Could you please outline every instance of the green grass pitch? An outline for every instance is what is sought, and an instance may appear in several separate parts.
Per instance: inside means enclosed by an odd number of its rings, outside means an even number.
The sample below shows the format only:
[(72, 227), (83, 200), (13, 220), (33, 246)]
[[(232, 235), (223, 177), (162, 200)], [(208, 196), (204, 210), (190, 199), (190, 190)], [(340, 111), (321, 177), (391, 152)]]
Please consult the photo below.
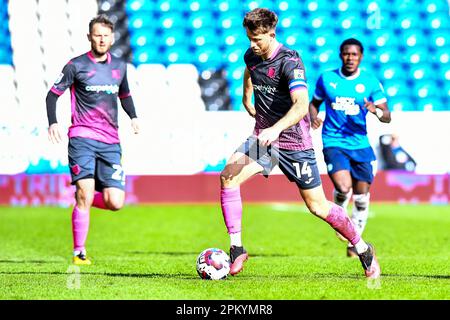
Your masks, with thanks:
[(127, 207), (116, 213), (92, 209), (91, 214), (91, 226), (87, 244), (88, 254), (93, 260), (94, 265), (75, 268), (70, 264), (72, 244), (70, 221), (71, 210), (62, 208), (18, 208), (0, 207), (0, 299), (250, 299), (450, 299), (450, 206), (379, 204), (373, 203), (364, 238), (375, 245), (383, 274), (379, 281), (366, 281), (359, 260), (345, 257), (345, 244), (339, 241), (327, 224), (309, 214), (302, 204), (245, 204), (243, 218), (243, 243), (251, 255), (243, 272), (224, 281), (207, 281), (199, 279), (195, 269), (196, 256), (205, 248), (218, 247), (228, 251), (229, 242), (219, 205), (168, 205)]

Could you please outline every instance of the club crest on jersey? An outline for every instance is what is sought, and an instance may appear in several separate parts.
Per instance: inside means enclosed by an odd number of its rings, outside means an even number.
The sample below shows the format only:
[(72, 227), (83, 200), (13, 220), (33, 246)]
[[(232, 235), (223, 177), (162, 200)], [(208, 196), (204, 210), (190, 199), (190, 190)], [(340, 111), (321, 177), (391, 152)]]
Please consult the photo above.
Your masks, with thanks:
[(275, 78), (276, 74), (276, 69), (273, 67), (269, 67), (267, 74), (268, 77), (272, 79)]
[(120, 79), (121, 76), (120, 71), (119, 69), (113, 69), (112, 72), (112, 78), (115, 79)]
[(304, 79), (305, 77), (304, 70), (300, 69), (294, 69), (294, 79)]

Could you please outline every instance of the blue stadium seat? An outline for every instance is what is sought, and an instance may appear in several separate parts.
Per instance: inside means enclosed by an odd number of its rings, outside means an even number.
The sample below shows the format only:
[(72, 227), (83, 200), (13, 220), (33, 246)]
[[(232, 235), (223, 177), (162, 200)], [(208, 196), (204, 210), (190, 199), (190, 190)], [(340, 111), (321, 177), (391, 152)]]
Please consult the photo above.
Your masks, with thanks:
[(428, 37), (419, 29), (415, 29), (413, 30), (409, 30), (402, 32), (400, 38), (401, 43), (400, 41), (402, 47), (411, 47), (420, 46), (424, 47), (427, 46), (430, 41), (429, 37)]
[(217, 69), (221, 68), (224, 64), (223, 54), (220, 53), (216, 46), (203, 46), (201, 47), (196, 47), (193, 59), (193, 63), (197, 65), (200, 70), (213, 69)]
[(353, 27), (349, 29), (340, 29), (339, 41), (336, 40), (336, 44), (337, 42), (338, 44), (337, 48), (339, 49), (340, 44), (346, 39), (350, 38), (354, 38), (358, 39), (362, 43), (364, 47), (368, 46), (367, 36), (365, 35), (366, 29), (362, 28)]
[(417, 111), (417, 104), (413, 102), (413, 100), (407, 95), (400, 95), (393, 97), (389, 97), (387, 103), (390, 110), (398, 112), (399, 111)]
[(384, 80), (390, 81), (393, 80), (398, 80), (403, 81), (405, 80), (407, 76), (405, 71), (400, 63), (394, 61), (392, 62), (381, 65), (377, 72), (378, 77), (382, 82), (383, 84)]
[(210, 10), (211, 5), (209, 0), (187, 0), (186, 3), (187, 10), (188, 10), (191, 12), (206, 11)]
[(426, 97), (428, 98), (420, 99), (416, 100), (417, 108), (420, 111), (426, 111), (424, 112), (431, 111), (442, 111), (447, 109), (448, 111), (448, 106), (446, 106), (444, 100), (434, 97)]
[(147, 46), (153, 43), (157, 37), (155, 28), (141, 28), (143, 29), (138, 29), (133, 32), (130, 36), (130, 44), (132, 48), (137, 47)]
[(442, 48), (438, 48), (433, 56), (433, 60), (438, 63), (441, 64), (448, 64), (450, 61), (450, 53), (448, 49), (448, 47), (440, 47)]
[(415, 64), (423, 62), (426, 62), (429, 58), (429, 51), (427, 47), (423, 46), (416, 46), (414, 47), (407, 47), (405, 48), (405, 52), (403, 56), (403, 61), (407, 62), (408, 63)]
[(410, 94), (410, 89), (406, 82), (400, 81), (398, 81), (394, 79), (390, 80), (384, 80), (383, 86), (388, 97), (388, 99), (399, 96), (409, 96)]
[(134, 48), (133, 53), (133, 64), (138, 65), (142, 64), (155, 63), (163, 63), (164, 58), (163, 56), (164, 52), (159, 50), (152, 45), (151, 44), (146, 46)]
[(338, 16), (337, 25), (339, 29), (350, 30), (354, 28), (361, 28), (365, 27), (365, 19), (360, 19), (362, 18), (358, 15), (347, 13), (343, 13)]
[(448, 30), (450, 33), (450, 20), (449, 13), (447, 12), (435, 12), (437, 13), (426, 15), (426, 20), (423, 26), (434, 31), (439, 29), (444, 30)]
[(216, 39), (222, 44), (226, 46), (231, 46), (248, 47), (249, 45), (249, 40), (246, 35), (243, 29), (241, 28), (237, 29), (233, 28), (234, 29), (229, 29), (223, 30), (223, 31), (220, 37), (215, 36)]
[(284, 33), (280, 36), (277, 37), (279, 41), (288, 47), (292, 49), (298, 50), (307, 48), (310, 42), (309, 40), (301, 30), (298, 30), (290, 31), (290, 29), (286, 29)]
[(216, 21), (210, 11), (205, 11), (207, 12), (195, 12), (189, 15), (188, 22), (187, 22), (190, 28), (196, 29), (205, 28), (214, 28), (218, 26)]
[(230, 66), (240, 65), (244, 65), (244, 60), (243, 60), (245, 52), (248, 50), (248, 46), (228, 46), (230, 47), (226, 47), (223, 53), (223, 58), (225, 63)]
[(359, 14), (361, 9), (361, 6), (360, 1), (356, 0), (339, 0), (333, 2), (333, 9), (340, 14), (347, 13)]
[[(440, 66), (439, 64), (438, 78), (447, 83), (450, 83), (450, 66), (449, 64), (443, 65), (445, 64), (441, 64)], [(433, 72), (435, 71), (431, 70), (429, 71)]]
[(240, 16), (244, 11), (242, 4), (240, 0), (219, 0), (214, 2), (213, 6), (215, 11), (219, 12), (219, 14), (232, 14)]
[[(183, 12), (179, 11), (170, 11), (172, 12), (165, 13), (158, 18), (157, 26), (158, 28), (167, 29), (178, 28), (182, 28), (186, 25), (184, 17)], [(155, 24), (153, 21), (153, 26), (155, 26)]]
[(188, 47), (186, 46), (172, 46), (174, 47), (169, 47), (164, 50), (161, 63), (167, 65), (175, 63), (193, 63), (197, 62), (193, 60), (192, 53)]
[(185, 8), (185, 4), (183, 0), (152, 0), (156, 2), (156, 9), (159, 11), (166, 13), (168, 12), (181, 11)]
[(139, 11), (129, 16), (128, 19), (130, 33), (132, 33), (136, 30), (141, 29), (155, 29), (155, 17), (151, 14)]
[(275, 0), (273, 7), (275, 11), (279, 14), (282, 12), (286, 12), (286, 11), (294, 13), (299, 14), (302, 10), (303, 5), (298, 1), (282, 0)]
[(410, 12), (408, 11), (409, 12), (405, 12), (398, 14), (398, 15), (395, 19), (394, 25), (397, 29), (402, 30), (413, 30), (418, 29), (423, 25), (423, 21), (422, 20), (419, 12), (415, 11)]
[(189, 43), (194, 46), (202, 46), (206, 45), (210, 46), (214, 45), (218, 47), (224, 44), (225, 43), (224, 39), (220, 36), (219, 37), (216, 30), (215, 32), (215, 29), (208, 28), (210, 29), (200, 28), (202, 29), (198, 29), (193, 32), (190, 38)]
[(274, 9), (273, 2), (270, 0), (245, 0), (243, 1), (242, 2), (243, 8), (245, 11), (249, 11), (254, 9), (257, 8), (269, 8)]
[(393, 33), (385, 29), (378, 29), (376, 30), (372, 30), (371, 34), (368, 41), (368, 45), (372, 45), (380, 49), (377, 50), (383, 50), (388, 48), (392, 48), (394, 46), (398, 44), (398, 41)]
[(130, 0), (125, 2), (125, 6), (126, 12), (130, 15), (136, 12), (143, 13), (143, 12), (150, 13), (148, 12), (153, 12), (157, 9), (156, 4), (153, 0)]
[(423, 0), (420, 7), (419, 6), (418, 10), (423, 11), (429, 14), (435, 13), (438, 12), (443, 12), (448, 13), (449, 7), (448, 9), (448, 5), (445, 1), (439, 0)]
[(398, 12), (408, 12), (417, 11), (416, 9), (417, 5), (418, 4), (416, 3), (421, 1), (413, 0), (393, 0), (392, 7)]
[(229, 29), (240, 30), (244, 35), (245, 37), (245, 31), (242, 26), (243, 19), (244, 18), (239, 15), (234, 14), (234, 13), (227, 12), (225, 13), (219, 14), (218, 22), (217, 23), (217, 27), (223, 29)]
[(185, 28), (183, 28), (177, 27), (179, 28), (163, 29), (159, 38), (161, 44), (167, 47), (173, 47), (188, 46), (189, 42), (189, 37), (187, 36), (187, 32)]
[(380, 50), (377, 51), (376, 58), (379, 63), (384, 64), (390, 62), (395, 62), (399, 61), (401, 55), (397, 49), (398, 48), (394, 48), (390, 47), (391, 48), (384, 48)]
[(316, 32), (320, 32), (324, 30), (328, 30), (333, 27), (334, 27), (334, 21), (333, 21), (331, 16), (323, 13), (319, 14), (315, 14), (308, 17), (303, 23), (303, 28), (305, 28), (310, 31), (314, 33)]
[(429, 99), (429, 98), (438, 96), (441, 92), (440, 92), (437, 84), (436, 81), (432, 80), (421, 80), (423, 81), (418, 81), (414, 82), (412, 93), (413, 97), (420, 99)]
[(342, 38), (336, 36), (333, 32), (329, 32), (323, 31), (325, 32), (317, 32), (312, 35), (310, 39), (310, 45), (315, 46), (317, 51), (323, 49), (321, 48), (330, 49), (334, 49), (339, 48), (340, 44), (341, 43), (343, 39), (340, 39)]
[(281, 12), (278, 17), (279, 21), (278, 23), (278, 27), (279, 29), (283, 28), (284, 29), (288, 28), (293, 29), (302, 30), (304, 26), (304, 22), (301, 16), (297, 13), (295, 13), (290, 11), (288, 12)]
[(429, 63), (428, 62), (424, 62), (422, 63), (414, 64), (410, 64), (409, 67), (408, 74), (408, 78), (414, 81), (421, 81), (436, 78), (436, 71), (432, 69)]
[(449, 48), (450, 44), (450, 32), (443, 30), (435, 30), (437, 31), (433, 31), (429, 37), (431, 37), (431, 42), (429, 38), (428, 40), (429, 46), (431, 49), (443, 48), (445, 47)]
[(309, 14), (313, 14), (315, 15), (320, 12), (331, 11), (332, 9), (331, 2), (330, 2), (326, 0), (306, 0), (303, 6), (307, 11)]

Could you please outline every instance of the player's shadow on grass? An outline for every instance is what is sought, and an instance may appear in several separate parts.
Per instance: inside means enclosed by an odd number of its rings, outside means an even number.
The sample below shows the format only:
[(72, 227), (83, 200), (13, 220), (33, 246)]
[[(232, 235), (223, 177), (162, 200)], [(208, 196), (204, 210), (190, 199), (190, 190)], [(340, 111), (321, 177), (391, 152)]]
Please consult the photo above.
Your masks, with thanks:
[[(126, 253), (129, 253), (127, 254), (146, 255), (157, 255), (178, 256), (185, 256), (187, 255), (192, 256), (196, 256), (200, 253), (198, 252), (168, 252), (148, 251), (131, 251)], [(253, 258), (254, 257), (288, 257), (293, 255), (283, 254), (272, 254), (260, 253), (258, 254), (253, 254), (249, 255)]]
[(59, 263), (63, 261), (64, 260), (0, 260), (0, 263), (19, 264), (35, 263), (40, 264), (44, 264)]
[[(181, 279), (190, 280), (198, 278), (197, 274), (183, 273), (174, 273), (176, 274), (168, 273), (127, 273), (95, 272), (82, 272), (81, 275), (86, 276), (95, 276), (118, 277), (141, 278), (159, 278), (176, 279), (180, 280)], [(40, 272), (22, 271), (18, 271), (6, 272), (2, 271), (0, 274), (9, 275), (68, 275), (73, 274), (68, 272), (60, 271), (51, 271), (53, 272), (45, 271)]]

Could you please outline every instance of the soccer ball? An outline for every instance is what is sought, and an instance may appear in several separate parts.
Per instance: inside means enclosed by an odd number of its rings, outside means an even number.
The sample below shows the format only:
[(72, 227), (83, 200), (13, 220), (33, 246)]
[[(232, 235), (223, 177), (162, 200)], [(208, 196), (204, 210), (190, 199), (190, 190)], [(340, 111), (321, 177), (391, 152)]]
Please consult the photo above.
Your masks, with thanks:
[(222, 250), (217, 248), (208, 248), (201, 252), (198, 256), (196, 266), (197, 272), (202, 279), (211, 280), (219, 280), (226, 279), (228, 274), (230, 270), (230, 259), (228, 255)]

